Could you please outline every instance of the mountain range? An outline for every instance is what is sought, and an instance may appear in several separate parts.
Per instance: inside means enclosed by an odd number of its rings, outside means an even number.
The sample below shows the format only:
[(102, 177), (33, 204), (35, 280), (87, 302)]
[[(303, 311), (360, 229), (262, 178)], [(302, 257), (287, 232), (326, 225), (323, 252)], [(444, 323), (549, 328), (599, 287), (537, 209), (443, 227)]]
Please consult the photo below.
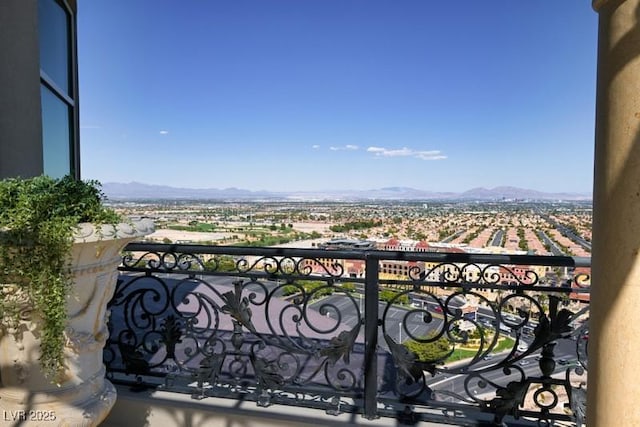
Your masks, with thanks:
[(367, 190), (294, 191), (288, 192), (253, 191), (235, 188), (218, 189), (214, 188), (182, 188), (160, 185), (153, 185), (134, 182), (129, 183), (104, 183), (102, 189), (109, 200), (146, 200), (150, 199), (195, 200), (309, 200), (338, 201), (373, 200), (491, 200), (564, 200), (568, 201), (591, 200), (591, 194), (585, 193), (550, 193), (527, 189), (506, 186), (496, 187), (492, 189), (480, 188), (475, 188), (462, 192), (437, 192), (421, 190), (408, 187), (389, 187)]

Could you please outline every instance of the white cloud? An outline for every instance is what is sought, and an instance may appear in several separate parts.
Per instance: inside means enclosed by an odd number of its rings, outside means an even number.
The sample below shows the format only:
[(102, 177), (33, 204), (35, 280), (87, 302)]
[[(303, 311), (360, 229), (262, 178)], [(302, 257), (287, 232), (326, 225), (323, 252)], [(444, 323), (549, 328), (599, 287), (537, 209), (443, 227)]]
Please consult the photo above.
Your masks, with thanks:
[(374, 153), (375, 156), (386, 157), (412, 157), (424, 160), (437, 160), (446, 159), (447, 157), (438, 150), (423, 151), (415, 150), (405, 147), (398, 149), (387, 149), (387, 148), (371, 146), (367, 148), (367, 152)]
[(349, 150), (350, 151), (358, 150), (360, 148), (356, 145), (349, 144), (347, 145), (338, 147), (334, 146), (329, 147), (330, 150), (335, 151)]
[(316, 149), (321, 148), (319, 147), (321, 146), (316, 144), (311, 147), (314, 149)]
[(165, 135), (169, 133), (169, 131), (165, 130), (160, 130), (160, 132), (158, 132), (162, 135)]
[(386, 151), (386, 149), (379, 147), (374, 147), (372, 146), (367, 148), (367, 152), (381, 153), (385, 151)]
[(440, 151), (426, 151), (422, 152), (418, 152), (415, 156), (417, 158), (424, 160), (438, 160), (447, 159), (447, 155), (442, 155)]

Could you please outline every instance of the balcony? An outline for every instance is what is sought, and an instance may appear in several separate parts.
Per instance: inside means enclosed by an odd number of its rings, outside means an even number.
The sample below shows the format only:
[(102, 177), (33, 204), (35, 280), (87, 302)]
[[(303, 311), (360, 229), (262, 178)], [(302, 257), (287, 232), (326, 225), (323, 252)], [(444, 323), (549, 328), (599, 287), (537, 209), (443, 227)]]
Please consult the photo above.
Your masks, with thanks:
[(103, 353), (109, 379), (120, 388), (118, 402), (104, 426), (131, 425), (133, 411), (142, 418), (135, 425), (164, 425), (171, 418), (175, 425), (195, 425), (219, 413), (243, 422), (308, 425), (371, 423), (387, 425), (428, 423), (459, 425), (582, 425), (585, 413), (590, 277), (584, 272), (591, 262), (583, 258), (396, 251), (260, 248), (132, 243), (127, 246), (115, 295), (110, 304), (110, 336)]

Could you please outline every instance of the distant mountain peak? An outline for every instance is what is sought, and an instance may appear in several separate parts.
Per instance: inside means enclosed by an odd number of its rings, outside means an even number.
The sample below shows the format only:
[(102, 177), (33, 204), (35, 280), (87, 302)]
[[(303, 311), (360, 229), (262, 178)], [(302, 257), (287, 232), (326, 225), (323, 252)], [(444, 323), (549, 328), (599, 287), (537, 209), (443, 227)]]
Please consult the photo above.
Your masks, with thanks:
[(398, 192), (405, 191), (420, 191), (409, 187), (406, 187), (395, 186), (391, 187), (384, 187), (379, 190), (386, 191), (394, 191)]
[(304, 200), (431, 200), (490, 200), (513, 199), (521, 200), (525, 199), (536, 200), (590, 200), (592, 195), (581, 193), (548, 193), (508, 186), (501, 186), (490, 189), (479, 187), (474, 188), (461, 193), (449, 192), (437, 192), (421, 190), (409, 187), (394, 186), (368, 190), (345, 190), (272, 192), (266, 191), (254, 191), (232, 187), (223, 189), (209, 188), (180, 188), (163, 185), (147, 184), (133, 181), (129, 183), (104, 183), (102, 188), (105, 195), (112, 200), (133, 199), (154, 199), (237, 200), (287, 199)]

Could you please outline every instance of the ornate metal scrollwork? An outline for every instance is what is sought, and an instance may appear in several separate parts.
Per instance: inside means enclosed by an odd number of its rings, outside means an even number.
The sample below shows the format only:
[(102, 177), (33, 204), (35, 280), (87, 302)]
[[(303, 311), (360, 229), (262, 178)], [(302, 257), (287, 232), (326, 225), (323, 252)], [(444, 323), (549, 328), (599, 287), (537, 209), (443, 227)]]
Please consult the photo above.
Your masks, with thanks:
[[(357, 393), (362, 384), (362, 350), (357, 343), (360, 338), (362, 313), (357, 312), (355, 324), (345, 328), (341, 307), (320, 299), (329, 294), (358, 311), (359, 307), (350, 290), (345, 290), (329, 275), (319, 278), (313, 274), (308, 262), (301, 259), (268, 257), (238, 257), (233, 272), (214, 257), (207, 261), (197, 254), (160, 253), (149, 251), (136, 258), (131, 253), (123, 259), (123, 268), (146, 272), (145, 276), (123, 276), (111, 305), (111, 336), (105, 350), (105, 360), (112, 379), (124, 381), (145, 381), (153, 384), (153, 378), (171, 377), (171, 381), (164, 381), (163, 387), (168, 390), (191, 383), (192, 395), (198, 398), (229, 393), (229, 386), (238, 392), (247, 393), (263, 406), (276, 399), (282, 399), (284, 390), (311, 395), (334, 396), (327, 400), (327, 406), (343, 393)], [(311, 289), (305, 289), (306, 283), (319, 281), (325, 284)], [(294, 287), (294, 294), (286, 297), (283, 291), (287, 286)], [(206, 276), (207, 273), (220, 273), (223, 266), (227, 275)], [(326, 271), (340, 272), (340, 266), (336, 266)]]
[[(330, 413), (363, 411), (358, 402), (368, 402), (367, 383), (379, 385), (374, 410), (409, 420), (428, 419), (433, 410), (457, 408), (493, 413), (497, 423), (507, 417), (534, 417), (541, 421), (581, 419), (584, 409), (582, 375), (586, 372), (587, 326), (588, 309), (566, 304), (573, 288), (548, 286), (543, 269), (524, 265), (474, 261), (433, 261), (428, 253), (404, 269), (404, 277), (365, 270), (365, 277), (347, 278), (347, 256), (334, 251), (324, 253), (262, 248), (255, 254), (240, 254), (236, 247), (231, 256), (217, 249), (203, 253), (148, 250), (123, 257), (122, 277), (110, 306), (112, 314), (105, 356), (110, 378), (116, 382), (158, 384), (169, 390), (187, 391), (197, 398), (240, 395), (265, 407), (275, 402), (320, 408)], [(373, 321), (366, 317), (375, 306), (370, 299), (385, 294)], [(363, 375), (374, 358), (379, 363), (375, 378)], [(363, 253), (360, 263), (373, 256), (386, 261), (390, 256)], [(584, 286), (585, 278), (567, 278), (568, 282)], [(400, 263), (400, 254), (390, 258)], [(378, 281), (367, 279), (373, 272)], [(353, 280), (350, 287), (342, 283)]]

